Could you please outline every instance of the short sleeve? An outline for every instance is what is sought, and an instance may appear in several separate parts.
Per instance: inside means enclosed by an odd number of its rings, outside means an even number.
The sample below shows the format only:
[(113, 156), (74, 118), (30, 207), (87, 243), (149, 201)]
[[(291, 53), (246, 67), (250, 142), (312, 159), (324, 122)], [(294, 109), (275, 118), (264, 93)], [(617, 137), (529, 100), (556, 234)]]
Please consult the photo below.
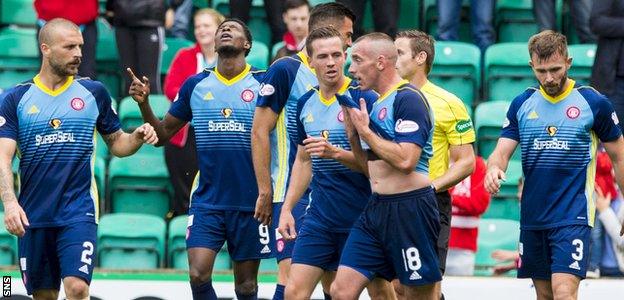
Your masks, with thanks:
[(511, 104), (506, 114), (506, 117), (502, 125), (501, 137), (512, 139), (516, 141), (520, 141), (518, 120), (517, 115), (519, 109), (525, 98), (521, 95), (514, 99)]
[(12, 89), (11, 92), (6, 92), (0, 95), (0, 138), (7, 138), (17, 140), (18, 136), (18, 130), (17, 105), (19, 99), (15, 99), (17, 98)]
[(256, 104), (257, 107), (270, 107), (278, 115), (285, 106), (292, 89), (292, 85), (295, 79), (298, 65), (292, 58), (286, 57), (275, 62), (264, 75), (264, 77), (260, 85), (259, 92), (259, 97)]
[(444, 128), (448, 141), (450, 145), (461, 145), (473, 143), (476, 139), (473, 124), (465, 106), (461, 101), (449, 101), (449, 112), (450, 114), (449, 119), (445, 120)]
[(303, 124), (303, 120), (306, 116), (302, 115), (304, 107), (311, 95), (315, 91), (310, 90), (299, 99), (297, 103), (296, 123), (297, 131), (297, 136), (295, 142), (299, 145), (303, 145), (303, 142), (307, 136), (307, 133)]
[(205, 71), (187, 79), (179, 90), (177, 98), (175, 98), (170, 108), (168, 113), (177, 118), (183, 121), (188, 122), (192, 120), (193, 115), (192, 117), (191, 99), (195, 86), (203, 79), (207, 77), (209, 73)]
[[(621, 136), (622, 134), (619, 124), (619, 120), (610, 101), (605, 97), (596, 92), (592, 91), (595, 100), (589, 99), (590, 95), (584, 95), (589, 102), (594, 115), (594, 120), (592, 129), (603, 143), (615, 140)], [(581, 94), (588, 94), (589, 92)]]
[(425, 99), (420, 93), (414, 92), (408, 90), (400, 93), (395, 100), (394, 105), (394, 114), (395, 126), (394, 130), (395, 136), (394, 141), (398, 143), (414, 143), (423, 149), (427, 144), (431, 135), (432, 123), (428, 107), (425, 103)]
[(103, 135), (111, 134), (121, 129), (121, 124), (118, 116), (116, 112), (112, 106), (112, 101), (110, 95), (103, 85), (98, 86), (94, 95), (98, 104), (99, 114), (96, 124), (97, 131)]

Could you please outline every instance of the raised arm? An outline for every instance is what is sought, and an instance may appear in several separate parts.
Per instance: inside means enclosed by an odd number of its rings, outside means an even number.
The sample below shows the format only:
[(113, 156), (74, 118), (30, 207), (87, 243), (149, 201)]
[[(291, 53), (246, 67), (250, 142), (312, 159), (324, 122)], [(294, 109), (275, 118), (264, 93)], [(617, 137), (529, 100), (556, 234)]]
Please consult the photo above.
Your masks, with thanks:
[(264, 224), (269, 224), (272, 211), (272, 200), (273, 196), (270, 167), (271, 157), (270, 133), (276, 125), (278, 120), (278, 115), (269, 107), (256, 107), (253, 122), (251, 135), (253, 164), (257, 182), (259, 194), (256, 203), (255, 213), (254, 217)]
[(162, 121), (157, 118), (153, 112), (149, 104), (150, 83), (147, 77), (143, 76), (143, 81), (138, 79), (130, 68), (127, 68), (127, 72), (132, 80), (132, 83), (129, 90), (130, 95), (137, 103), (140, 109), (143, 120), (152, 126), (158, 137), (158, 142), (154, 145), (158, 146), (162, 146), (177, 132), (186, 124), (186, 122), (175, 117), (168, 113)]
[(16, 150), (16, 141), (8, 138), (0, 138), (0, 194), (4, 207), (4, 220), (7, 231), (17, 236), (22, 237), (25, 233), (25, 227), (29, 226), (28, 220), (25, 213), (19, 204), (14, 191), (14, 184), (11, 163)]

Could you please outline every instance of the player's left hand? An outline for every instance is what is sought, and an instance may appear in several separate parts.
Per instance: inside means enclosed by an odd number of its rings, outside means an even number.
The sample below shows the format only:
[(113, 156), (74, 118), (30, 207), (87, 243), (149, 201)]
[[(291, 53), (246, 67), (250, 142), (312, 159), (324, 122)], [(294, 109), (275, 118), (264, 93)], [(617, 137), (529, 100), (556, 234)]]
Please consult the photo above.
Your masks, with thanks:
[(333, 159), (339, 151), (339, 149), (330, 144), (325, 138), (321, 137), (308, 137), (303, 141), (305, 150), (308, 155), (317, 157), (322, 158)]
[(364, 130), (368, 130), (370, 119), (365, 100), (362, 97), (359, 102), (360, 102), (360, 109), (353, 108), (349, 108), (349, 114), (350, 120), (353, 125), (357, 131), (360, 135)]
[(16, 200), (11, 201), (4, 202), (5, 209), (4, 220), (6, 228), (8, 232), (19, 237), (23, 237), (26, 229), (29, 225), (28, 219), (23, 209)]
[(145, 123), (139, 127), (133, 132), (133, 136), (138, 140), (140, 140), (144, 143), (151, 144), (149, 145), (154, 145), (159, 142), (158, 141), (158, 137), (153, 127), (148, 123)]
[(597, 197), (596, 198), (596, 208), (598, 212), (602, 212), (607, 209), (609, 208), (610, 204), (611, 194), (609, 193), (605, 195), (602, 190), (597, 184), (595, 188)]

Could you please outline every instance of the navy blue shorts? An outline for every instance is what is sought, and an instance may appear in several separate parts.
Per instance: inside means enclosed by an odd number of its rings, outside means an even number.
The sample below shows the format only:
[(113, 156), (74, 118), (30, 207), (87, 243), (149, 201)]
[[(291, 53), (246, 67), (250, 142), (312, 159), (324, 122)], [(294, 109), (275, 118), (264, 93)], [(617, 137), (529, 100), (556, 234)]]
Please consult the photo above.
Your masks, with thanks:
[(585, 278), (589, 259), (589, 248), (591, 227), (587, 225), (570, 225), (550, 229), (540, 230), (521, 230), (520, 237), (519, 251), (520, 255), (520, 264), (518, 272), (518, 278), (531, 278), (545, 280), (551, 280), (552, 273), (564, 273), (576, 275), (582, 279)]
[(370, 280), (377, 276), (390, 280), (397, 278), (403, 285), (429, 285), (441, 280), (441, 273), (438, 265), (437, 242), (440, 225), (436, 196), (431, 188), (429, 187), (409, 192), (390, 195), (373, 194), (371, 200), (351, 231), (343, 250), (340, 265), (352, 268), (361, 273)]
[(254, 218), (254, 212), (213, 210), (209, 209), (190, 209), (189, 214), (186, 244), (187, 248), (207, 248), (217, 252), (221, 249), (226, 241), (229, 254), (233, 261), (240, 261), (273, 258), (273, 252), (270, 246), (271, 242), (271, 235), (268, 226), (263, 225)]
[(324, 270), (331, 271), (336, 271), (338, 267), (343, 248), (350, 232), (333, 232), (323, 228), (310, 224), (310, 222), (304, 222), (298, 233), (295, 243), (292, 256), (292, 263), (303, 264), (318, 267)]
[(24, 237), (18, 239), (18, 252), (20, 268), (24, 284), (29, 295), (38, 290), (45, 289), (52, 289), (59, 290), (62, 279), (69, 276), (81, 278), (88, 284), (90, 284), (96, 259), (97, 224), (90, 222), (79, 222), (61, 227), (35, 228), (26, 229)]
[[(278, 262), (284, 259), (288, 259), (292, 257), (292, 253), (294, 248), (295, 241), (286, 241), (278, 231), (279, 223), (279, 218), (281, 211), (283, 203), (273, 203), (272, 220), (272, 228), (274, 232), (274, 240), (275, 238), (274, 248), (276, 252), (275, 256)], [(293, 217), (295, 221), (295, 229), (298, 234), (303, 223), (305, 214), (308, 206), (308, 202), (307, 197), (304, 201), (300, 201), (293, 207), (292, 212)]]

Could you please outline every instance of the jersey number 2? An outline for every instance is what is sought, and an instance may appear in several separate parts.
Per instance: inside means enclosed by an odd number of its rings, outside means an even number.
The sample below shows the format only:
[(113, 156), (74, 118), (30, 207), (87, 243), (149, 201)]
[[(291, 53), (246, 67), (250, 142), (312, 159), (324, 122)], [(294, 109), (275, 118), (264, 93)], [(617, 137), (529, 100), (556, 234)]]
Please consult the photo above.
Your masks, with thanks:
[(82, 252), (81, 258), (81, 262), (82, 262), (86, 264), (91, 265), (92, 261), (91, 257), (94, 251), (94, 247), (92, 243), (90, 241), (86, 241), (83, 243), (83, 247), (85, 248)]

